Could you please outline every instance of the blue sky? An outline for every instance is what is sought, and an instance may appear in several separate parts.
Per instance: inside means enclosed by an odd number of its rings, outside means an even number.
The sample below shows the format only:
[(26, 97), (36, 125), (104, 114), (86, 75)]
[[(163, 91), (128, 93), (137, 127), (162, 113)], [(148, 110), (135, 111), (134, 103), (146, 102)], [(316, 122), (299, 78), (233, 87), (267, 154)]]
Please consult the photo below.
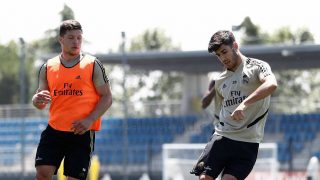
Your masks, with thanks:
[(64, 4), (66, 4), (73, 9), (76, 18), (83, 25), (84, 33), (84, 37), (89, 43), (83, 46), (84, 50), (93, 53), (102, 52), (106, 52), (110, 49), (116, 50), (121, 40), (121, 31), (125, 31), (128, 39), (142, 33), (145, 29), (160, 28), (164, 30), (167, 36), (171, 37), (175, 45), (180, 45), (182, 49), (186, 51), (193, 50), (205, 50), (210, 36), (216, 31), (222, 29), (231, 29), (232, 25), (237, 25), (247, 16), (264, 31), (271, 32), (280, 27), (288, 26), (294, 31), (299, 27), (307, 27), (314, 35), (318, 44), (320, 41), (320, 28), (318, 8), (320, 4), (318, 0), (293, 1), (285, 0), (280, 1), (278, 0), (258, 1), (250, 0), (231, 0), (227, 1), (207, 0), (94, 0), (30, 0), (26, 1), (20, 0), (12, 0), (8, 1), (3, 1), (0, 7), (0, 20), (1, 24), (0, 43), (2, 44), (6, 43), (10, 40), (16, 40), (22, 36), (27, 42), (44, 37), (45, 30), (56, 28), (60, 23), (60, 17), (59, 13), (62, 9)]

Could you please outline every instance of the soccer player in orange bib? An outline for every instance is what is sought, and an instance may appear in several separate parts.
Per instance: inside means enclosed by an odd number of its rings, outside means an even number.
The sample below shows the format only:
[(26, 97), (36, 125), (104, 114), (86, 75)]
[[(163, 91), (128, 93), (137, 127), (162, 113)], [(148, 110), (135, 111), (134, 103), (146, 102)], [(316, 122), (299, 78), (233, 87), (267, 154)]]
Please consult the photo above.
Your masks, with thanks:
[(62, 160), (64, 159), (64, 175), (70, 180), (78, 179), (85, 180), (87, 176), (90, 162), (94, 147), (95, 131), (99, 131), (101, 127), (101, 116), (108, 110), (112, 103), (112, 96), (108, 79), (105, 73), (105, 69), (99, 60), (96, 57), (81, 53), (82, 37), (82, 28), (80, 23), (74, 20), (65, 20), (60, 26), (60, 31), (59, 40), (61, 47), (61, 54), (51, 59), (42, 65), (39, 72), (39, 87), (32, 99), (33, 105), (39, 109), (43, 109), (50, 103), (48, 127), (42, 132), (35, 159), (36, 175), (37, 180), (49, 180), (56, 174)]

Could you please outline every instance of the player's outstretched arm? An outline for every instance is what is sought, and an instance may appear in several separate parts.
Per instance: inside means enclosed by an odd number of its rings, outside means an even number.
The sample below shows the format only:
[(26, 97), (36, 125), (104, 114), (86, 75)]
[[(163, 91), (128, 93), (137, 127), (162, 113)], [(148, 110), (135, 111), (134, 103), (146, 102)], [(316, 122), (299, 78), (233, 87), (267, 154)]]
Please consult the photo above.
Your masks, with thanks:
[(275, 77), (274, 74), (270, 74), (260, 81), (262, 81), (262, 84), (252, 93), (239, 105), (231, 115), (232, 119), (236, 120), (240, 120), (244, 118), (244, 111), (249, 105), (266, 97), (272, 94), (276, 89), (278, 85)]
[(209, 106), (215, 94), (215, 87), (214, 89), (215, 82), (216, 81), (212, 80), (209, 85), (209, 89), (208, 90), (202, 99), (202, 108), (205, 109)]
[(97, 104), (94, 110), (93, 111), (89, 116), (90, 118), (95, 120), (96, 119), (101, 116), (108, 110), (112, 103), (112, 95), (111, 90), (109, 84), (110, 83), (106, 83), (106, 84), (100, 86), (96, 88), (96, 90), (100, 96), (100, 99)]
[(72, 129), (74, 132), (74, 134), (81, 134), (85, 133), (89, 129), (93, 122), (104, 114), (110, 107), (112, 103), (112, 96), (110, 88), (109, 83), (104, 84), (96, 88), (96, 90), (100, 96), (100, 99), (94, 109), (85, 119), (81, 120), (74, 121), (72, 124)]
[(267, 76), (263, 79), (262, 80), (262, 84), (251, 94), (245, 99), (243, 103), (246, 105), (249, 105), (270, 95), (275, 91), (278, 85), (277, 84), (276, 78), (275, 78), (274, 74), (269, 74), (271, 75)]

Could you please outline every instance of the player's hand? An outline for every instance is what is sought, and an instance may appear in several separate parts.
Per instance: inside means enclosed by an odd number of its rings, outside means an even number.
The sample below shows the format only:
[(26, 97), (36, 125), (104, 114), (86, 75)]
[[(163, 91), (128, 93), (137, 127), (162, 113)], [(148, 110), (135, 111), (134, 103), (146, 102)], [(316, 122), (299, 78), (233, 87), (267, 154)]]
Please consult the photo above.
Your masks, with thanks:
[(32, 99), (33, 104), (38, 107), (44, 107), (45, 105), (50, 103), (51, 102), (51, 98), (50, 93), (48, 90), (41, 90), (35, 94)]
[(93, 122), (89, 119), (82, 119), (84, 120), (79, 120), (75, 121), (72, 123), (72, 127), (71, 129), (74, 133), (75, 134), (81, 135), (88, 131), (92, 123)]
[(231, 114), (231, 118), (234, 120), (243, 120), (245, 116), (244, 111), (246, 108), (246, 107), (242, 102)]

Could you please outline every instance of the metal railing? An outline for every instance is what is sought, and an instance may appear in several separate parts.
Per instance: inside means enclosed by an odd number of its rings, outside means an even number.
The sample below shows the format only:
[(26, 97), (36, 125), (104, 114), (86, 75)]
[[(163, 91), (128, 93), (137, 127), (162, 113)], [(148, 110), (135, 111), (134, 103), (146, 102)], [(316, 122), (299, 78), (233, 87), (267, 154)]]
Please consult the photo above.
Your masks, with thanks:
[[(182, 115), (181, 106), (181, 100), (173, 100), (171, 101), (160, 101), (140, 102), (128, 103), (128, 116), (133, 117), (150, 117), (166, 115)], [(301, 113), (320, 112), (320, 102), (316, 101), (310, 101), (302, 100), (297, 98), (285, 99), (271, 98), (271, 104), (270, 111), (276, 113)], [(0, 105), (0, 118), (8, 118), (31, 117), (48, 117), (48, 107), (43, 110), (39, 110), (34, 107), (30, 104), (21, 105), (19, 104), (14, 104), (12, 105)], [(124, 117), (124, 108), (121, 102), (114, 102), (111, 107), (104, 115), (106, 117)], [(195, 108), (195, 113), (199, 113), (199, 108)]]
[[(128, 104), (128, 115), (132, 117), (150, 117), (166, 115), (180, 115), (181, 111), (180, 107), (181, 105), (180, 101), (172, 101), (170, 102), (144, 102), (132, 103)], [(48, 117), (48, 113), (49, 111), (48, 106), (45, 110), (40, 110), (36, 109), (33, 105), (29, 104), (22, 105), (18, 104), (11, 105), (0, 105), (0, 118), (8, 118), (31, 117)], [(121, 103), (113, 103), (111, 108), (103, 115), (109, 117), (123, 117), (123, 107)]]

